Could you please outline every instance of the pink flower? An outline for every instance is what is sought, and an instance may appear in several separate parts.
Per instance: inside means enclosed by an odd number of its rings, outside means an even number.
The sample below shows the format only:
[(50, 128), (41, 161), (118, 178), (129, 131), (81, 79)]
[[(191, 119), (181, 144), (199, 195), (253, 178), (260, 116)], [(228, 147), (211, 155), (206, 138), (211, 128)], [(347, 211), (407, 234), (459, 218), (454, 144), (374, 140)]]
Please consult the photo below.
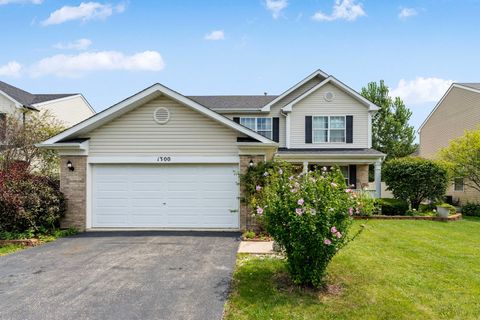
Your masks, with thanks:
[(295, 212), (296, 212), (297, 215), (301, 216), (303, 213), (303, 209), (301, 208), (296, 208)]
[(283, 173), (283, 171), (280, 167), (279, 172), (279, 174), (282, 175)]
[(342, 236), (343, 235), (339, 232), (336, 232), (335, 236), (338, 238), (341, 238)]
[(346, 193), (351, 193), (352, 191), (352, 189), (346, 189)]
[(315, 215), (316, 214), (316, 210), (313, 208), (311, 208), (310, 211), (311, 215)]
[(297, 191), (297, 189), (293, 188), (290, 190), (292, 193), (296, 193)]
[(349, 208), (348, 211), (349, 209), (349, 214), (350, 216), (353, 215), (353, 208)]
[(302, 198), (303, 199), (299, 199), (297, 202), (297, 204), (301, 206), (302, 205), (304, 204), (304, 199)]
[(337, 187), (337, 184), (334, 182), (332, 182), (331, 185), (333, 187)]
[(332, 231), (330, 232), (334, 234), (338, 232), (336, 228), (337, 227), (333, 227), (329, 230)]
[(331, 245), (331, 243), (332, 243), (330, 239), (325, 239), (324, 242), (325, 245)]
[(263, 208), (257, 206), (256, 212), (258, 213), (256, 214), (262, 215), (264, 211)]
[(287, 179), (291, 181), (294, 177), (293, 175), (289, 177), (289, 178)]
[(256, 191), (259, 191), (263, 188), (259, 185), (256, 186)]
[(264, 172), (263, 176), (266, 177), (268, 176), (268, 172)]

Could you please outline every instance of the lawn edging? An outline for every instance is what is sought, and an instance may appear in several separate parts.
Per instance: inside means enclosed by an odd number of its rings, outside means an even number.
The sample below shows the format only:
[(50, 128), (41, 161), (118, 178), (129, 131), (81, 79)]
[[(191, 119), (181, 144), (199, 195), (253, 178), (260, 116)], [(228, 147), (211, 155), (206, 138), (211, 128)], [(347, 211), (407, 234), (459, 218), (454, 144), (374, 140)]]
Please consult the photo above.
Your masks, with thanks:
[(20, 245), (28, 247), (33, 247), (38, 245), (42, 243), (41, 242), (40, 240), (35, 238), (30, 238), (32, 239), (25, 239), (5, 240), (0, 240), (0, 246), (10, 245)]
[(446, 222), (453, 221), (457, 221), (462, 219), (462, 214), (458, 213), (445, 218), (436, 216), (407, 216), (395, 215), (391, 216), (385, 215), (361, 216), (354, 216), (354, 219), (359, 220), (414, 220), (418, 220), (439, 221)]

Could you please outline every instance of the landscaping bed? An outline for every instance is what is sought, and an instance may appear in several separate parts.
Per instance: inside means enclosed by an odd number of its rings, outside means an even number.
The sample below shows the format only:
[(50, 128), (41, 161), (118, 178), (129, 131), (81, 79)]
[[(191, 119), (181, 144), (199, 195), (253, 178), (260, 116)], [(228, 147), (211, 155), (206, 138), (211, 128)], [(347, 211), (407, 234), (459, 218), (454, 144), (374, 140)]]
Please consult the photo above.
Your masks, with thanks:
[(279, 257), (244, 255), (239, 256), (229, 299), (226, 305), (225, 319), (409, 319), (477, 319), (480, 312), (480, 279), (477, 275), (480, 271), (480, 218), (467, 217), (454, 224), (440, 224), (429, 221), (403, 220), (382, 220), (356, 221), (353, 228), (359, 228), (362, 223), (366, 225), (364, 232), (338, 254), (334, 258), (328, 268), (328, 289), (318, 291), (299, 287), (292, 284), (287, 276), (285, 261)]

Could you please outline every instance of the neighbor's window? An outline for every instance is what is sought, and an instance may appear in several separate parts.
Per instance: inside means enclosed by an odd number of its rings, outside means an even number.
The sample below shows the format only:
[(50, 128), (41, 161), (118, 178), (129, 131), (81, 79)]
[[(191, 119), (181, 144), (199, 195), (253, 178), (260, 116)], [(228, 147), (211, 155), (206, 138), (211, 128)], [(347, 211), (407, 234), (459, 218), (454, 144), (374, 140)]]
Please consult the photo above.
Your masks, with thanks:
[(455, 178), (454, 181), (454, 191), (464, 191), (464, 179), (462, 178)]
[(6, 129), (7, 121), (6, 114), (4, 113), (0, 113), (0, 140), (1, 140), (5, 139), (6, 135)]
[(242, 118), (244, 117), (240, 118), (240, 124), (258, 133), (267, 138), (272, 139), (272, 118), (263, 118), (259, 117), (259, 118), (254, 117)]
[(346, 116), (314, 116), (312, 122), (312, 127), (313, 143), (324, 143), (328, 142), (335, 143), (344, 143), (346, 135)]

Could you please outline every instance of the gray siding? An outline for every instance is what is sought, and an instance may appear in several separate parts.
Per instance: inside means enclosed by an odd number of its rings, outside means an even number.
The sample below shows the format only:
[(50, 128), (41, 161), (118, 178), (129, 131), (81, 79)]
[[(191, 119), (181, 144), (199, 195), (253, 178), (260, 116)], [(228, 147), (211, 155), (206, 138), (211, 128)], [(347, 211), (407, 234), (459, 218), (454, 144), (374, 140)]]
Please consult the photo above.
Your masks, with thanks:
[[(160, 97), (145, 104), (115, 119), (90, 133), (89, 156), (125, 155), (130, 156), (165, 155), (220, 156), (238, 156), (238, 149), (236, 145), (237, 136), (245, 136), (218, 122), (205, 116), (166, 97)], [(153, 111), (159, 107), (167, 107), (170, 112), (170, 121), (164, 125), (160, 125), (153, 120)]]
[[(291, 117), (291, 148), (368, 148), (368, 108), (342, 90), (331, 84), (323, 86), (293, 106)], [(331, 115), (353, 115), (353, 143), (319, 143), (305, 144), (305, 116), (329, 116)], [(333, 101), (327, 102), (324, 98), (324, 94), (328, 91), (334, 92), (335, 97)]]

